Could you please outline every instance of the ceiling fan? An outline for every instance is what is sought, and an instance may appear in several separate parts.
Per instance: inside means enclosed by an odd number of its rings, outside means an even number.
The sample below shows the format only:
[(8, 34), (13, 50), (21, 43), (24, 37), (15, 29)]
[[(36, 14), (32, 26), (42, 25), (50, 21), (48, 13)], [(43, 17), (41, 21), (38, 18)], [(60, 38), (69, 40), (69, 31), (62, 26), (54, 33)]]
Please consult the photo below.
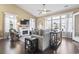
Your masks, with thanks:
[(42, 9), (38, 10), (39, 12), (39, 14), (45, 14), (51, 11), (51, 10), (46, 9), (46, 4), (43, 4), (43, 5)]

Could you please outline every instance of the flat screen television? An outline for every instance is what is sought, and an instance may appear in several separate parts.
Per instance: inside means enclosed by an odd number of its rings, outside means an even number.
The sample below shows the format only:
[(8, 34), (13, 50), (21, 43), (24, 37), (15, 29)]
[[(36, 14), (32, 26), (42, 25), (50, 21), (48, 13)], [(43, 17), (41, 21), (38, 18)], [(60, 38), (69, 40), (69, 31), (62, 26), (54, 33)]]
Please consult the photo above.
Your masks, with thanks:
[(21, 20), (20, 23), (22, 25), (29, 25), (29, 20), (25, 19), (23, 20)]

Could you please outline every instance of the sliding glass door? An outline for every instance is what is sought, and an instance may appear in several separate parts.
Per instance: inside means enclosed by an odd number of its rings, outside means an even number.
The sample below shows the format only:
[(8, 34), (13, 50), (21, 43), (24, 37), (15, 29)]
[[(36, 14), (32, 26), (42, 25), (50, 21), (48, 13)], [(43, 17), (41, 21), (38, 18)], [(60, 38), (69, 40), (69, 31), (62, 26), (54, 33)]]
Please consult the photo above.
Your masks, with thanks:
[(79, 43), (79, 13), (75, 13), (73, 16), (73, 40), (78, 41)]

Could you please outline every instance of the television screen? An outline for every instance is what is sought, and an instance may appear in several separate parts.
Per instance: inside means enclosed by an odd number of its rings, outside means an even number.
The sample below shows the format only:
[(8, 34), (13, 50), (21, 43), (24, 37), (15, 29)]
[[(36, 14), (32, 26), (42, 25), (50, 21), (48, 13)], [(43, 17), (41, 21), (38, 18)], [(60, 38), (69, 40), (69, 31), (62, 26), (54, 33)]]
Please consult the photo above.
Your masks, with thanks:
[(29, 20), (23, 19), (25, 20), (21, 20), (20, 23), (24, 25), (28, 25), (29, 24)]

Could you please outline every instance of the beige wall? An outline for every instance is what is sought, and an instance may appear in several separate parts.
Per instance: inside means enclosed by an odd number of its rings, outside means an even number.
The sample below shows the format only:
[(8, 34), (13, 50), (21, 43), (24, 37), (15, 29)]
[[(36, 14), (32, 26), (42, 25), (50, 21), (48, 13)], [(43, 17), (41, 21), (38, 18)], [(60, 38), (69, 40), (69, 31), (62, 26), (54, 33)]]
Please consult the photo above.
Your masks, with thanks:
[(17, 19), (19, 20), (25, 18), (23, 19), (35, 18), (35, 16), (34, 16), (28, 12), (27, 12), (15, 5), (11, 4), (0, 4), (0, 34), (4, 35), (3, 34), (3, 27), (4, 23), (3, 25), (4, 21), (3, 23), (4, 19), (4, 14), (5, 12), (12, 13), (17, 15)]
[(4, 13), (0, 12), (0, 36), (3, 36), (3, 14)]
[(40, 29), (40, 25), (42, 26), (41, 30), (42, 29), (46, 28), (44, 27), (45, 23), (45, 21), (44, 17), (39, 17), (41, 18), (37, 18), (37, 28)]

